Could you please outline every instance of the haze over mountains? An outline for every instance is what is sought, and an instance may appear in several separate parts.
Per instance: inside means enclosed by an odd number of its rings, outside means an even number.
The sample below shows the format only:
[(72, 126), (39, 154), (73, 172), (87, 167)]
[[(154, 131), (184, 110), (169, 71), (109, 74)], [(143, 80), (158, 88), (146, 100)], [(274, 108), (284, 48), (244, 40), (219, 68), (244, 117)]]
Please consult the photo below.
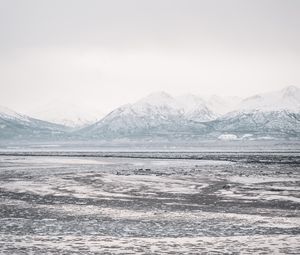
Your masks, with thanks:
[(58, 100), (54, 100), (38, 107), (24, 111), (29, 115), (35, 118), (54, 123), (74, 128), (82, 127), (93, 123), (101, 119), (104, 115), (102, 111), (97, 107), (91, 106), (81, 102), (76, 104), (70, 102)]
[(41, 139), (46, 138), (50, 139), (53, 138), (55, 139), (64, 136), (68, 128), (65, 126), (52, 123), (33, 118), (28, 116), (17, 113), (11, 110), (4, 107), (0, 107), (0, 139)]
[[(164, 92), (157, 92), (149, 95), (132, 104), (122, 105), (101, 119), (96, 117), (94, 112), (84, 118), (80, 108), (75, 107), (65, 111), (58, 111), (59, 115), (55, 116), (56, 110), (40, 111), (40, 115), (34, 114), (48, 120), (56, 121), (56, 124), (19, 114), (4, 108), (0, 108), (0, 139), (97, 139), (101, 140), (130, 139), (137, 140), (142, 139), (148, 141), (161, 140), (220, 139), (273, 139), (277, 138), (292, 139), (300, 139), (300, 89), (295, 86), (290, 86), (281, 90), (252, 96), (244, 99), (233, 97), (221, 97), (216, 95), (206, 98), (189, 94), (178, 97), (174, 97)], [(79, 124), (85, 127), (74, 129)], [(73, 129), (60, 124), (66, 124), (73, 127)], [(59, 104), (58, 106), (48, 109), (59, 109)], [(88, 123), (95, 118), (93, 124)], [(77, 118), (77, 122), (71, 121)]]

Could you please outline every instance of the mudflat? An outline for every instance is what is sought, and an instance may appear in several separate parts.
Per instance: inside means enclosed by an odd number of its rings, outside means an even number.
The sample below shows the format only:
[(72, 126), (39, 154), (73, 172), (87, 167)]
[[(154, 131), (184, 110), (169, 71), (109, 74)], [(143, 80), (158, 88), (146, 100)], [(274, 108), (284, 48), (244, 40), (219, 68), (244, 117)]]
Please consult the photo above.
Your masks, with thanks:
[(217, 153), (141, 152), (137, 153), (125, 152), (80, 153), (46, 152), (24, 153), (2, 152), (0, 156), (0, 253), (5, 254), (189, 254), (300, 254), (300, 153), (283, 153), (279, 152), (261, 153), (237, 153), (231, 152)]

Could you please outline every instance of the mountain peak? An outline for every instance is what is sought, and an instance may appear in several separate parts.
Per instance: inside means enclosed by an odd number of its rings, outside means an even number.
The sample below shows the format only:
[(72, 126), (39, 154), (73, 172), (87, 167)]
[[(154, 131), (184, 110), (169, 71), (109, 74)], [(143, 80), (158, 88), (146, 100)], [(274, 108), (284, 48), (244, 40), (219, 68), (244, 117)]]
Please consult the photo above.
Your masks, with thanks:
[(283, 109), (287, 110), (298, 111), (300, 106), (300, 89), (295, 86), (288, 86), (281, 90), (267, 93), (260, 94), (247, 98), (243, 100), (240, 106), (241, 109), (245, 109), (249, 110), (253, 109), (269, 111), (279, 110), (283, 110)]
[(166, 99), (164, 98), (171, 99), (172, 99), (172, 96), (169, 94), (163, 91), (158, 91), (151, 93), (144, 98), (156, 99), (159, 98)]
[(206, 108), (206, 105), (204, 100), (198, 96), (191, 94), (185, 94), (181, 96), (176, 98), (177, 100), (185, 111), (187, 112), (197, 110), (200, 108)]
[(143, 103), (141, 104), (147, 103), (145, 104), (157, 105), (159, 106), (169, 104), (171, 103), (174, 104), (175, 99), (170, 95), (168, 93), (161, 91), (156, 92), (152, 93), (138, 101), (137, 103), (139, 104)]
[(1, 106), (0, 107), (0, 118), (2, 115), (2, 117), (18, 119), (26, 120), (27, 122), (27, 116), (23, 115), (20, 114), (8, 108)]
[(0, 113), (10, 115), (14, 115), (15, 113), (15, 112), (5, 107), (1, 106), (0, 107)]
[(299, 91), (300, 89), (300, 88), (294, 85), (289, 85), (291, 86), (288, 86), (282, 89), (282, 92), (292, 92)]
[(300, 95), (300, 88), (296, 86), (290, 85), (292, 86), (285, 87), (285, 88), (281, 90), (281, 94), (282, 93), (284, 97), (297, 97), (297, 95)]

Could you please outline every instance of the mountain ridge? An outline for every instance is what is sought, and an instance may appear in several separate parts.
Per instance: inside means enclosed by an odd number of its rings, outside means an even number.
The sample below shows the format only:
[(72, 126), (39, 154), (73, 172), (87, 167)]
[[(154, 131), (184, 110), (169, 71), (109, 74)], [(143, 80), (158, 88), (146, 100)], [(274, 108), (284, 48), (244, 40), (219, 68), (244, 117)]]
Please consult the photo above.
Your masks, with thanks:
[(34, 138), (39, 139), (50, 138), (54, 137), (55, 138), (64, 134), (68, 131), (67, 127), (49, 122), (44, 121), (30, 117), (26, 115), (20, 114), (16, 112), (5, 107), (0, 107), (0, 139), (25, 139)]
[(295, 86), (289, 86), (281, 90), (260, 94), (244, 99), (234, 108), (230, 111), (223, 114), (218, 114), (209, 109), (209, 101), (197, 96), (188, 94), (182, 97), (175, 98), (164, 92), (154, 93), (132, 104), (118, 108), (98, 122), (94, 124), (92, 128), (83, 129), (82, 132), (92, 136), (104, 138), (108, 136), (117, 137), (131, 137), (135, 134), (138, 136), (146, 136), (150, 133), (154, 135), (165, 132), (170, 137), (184, 133), (182, 137), (193, 136), (213, 137), (212, 136), (216, 138), (225, 133), (233, 133), (242, 136), (250, 133), (257, 137), (270, 135), (276, 137), (300, 137), (300, 119), (299, 115), (300, 111), (300, 89)]
[[(0, 107), (0, 137), (16, 138), (23, 137), (45, 137), (67, 139), (100, 139), (109, 140), (126, 138), (131, 139), (180, 139), (184, 140), (195, 139), (216, 139), (225, 134), (232, 134), (232, 136), (254, 138), (265, 137), (284, 138), (289, 139), (300, 138), (300, 89), (295, 86), (289, 86), (280, 90), (259, 94), (240, 100), (236, 98), (227, 99), (215, 95), (209, 98), (205, 98), (191, 94), (175, 97), (165, 92), (154, 92), (133, 103), (123, 105), (115, 109), (98, 121), (79, 129), (72, 130), (64, 126), (40, 120), (24, 115), (15, 112), (6, 108)], [(220, 113), (223, 104), (224, 113)]]

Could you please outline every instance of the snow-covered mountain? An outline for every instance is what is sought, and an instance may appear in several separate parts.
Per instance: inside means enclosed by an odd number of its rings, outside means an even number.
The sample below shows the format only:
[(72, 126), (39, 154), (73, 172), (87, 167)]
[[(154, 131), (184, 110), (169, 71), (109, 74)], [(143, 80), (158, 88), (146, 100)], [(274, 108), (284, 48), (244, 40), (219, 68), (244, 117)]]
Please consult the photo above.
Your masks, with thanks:
[(300, 137), (300, 112), (292, 112), (288, 110), (269, 111), (259, 110), (248, 110), (246, 111), (238, 111), (232, 112), (223, 116), (212, 123), (214, 128), (214, 132), (224, 133), (228, 133), (237, 135), (240, 137), (247, 134), (251, 134), (255, 137), (291, 137)]
[(300, 112), (300, 88), (293, 86), (288, 86), (281, 90), (262, 94), (258, 94), (247, 98), (242, 101), (238, 107), (242, 111), (253, 110), (270, 111), (287, 110), (295, 112)]
[(169, 136), (175, 133), (183, 133), (188, 132), (196, 126), (203, 127), (199, 121), (212, 119), (214, 115), (208, 108), (195, 98), (187, 104), (182, 98), (176, 99), (164, 92), (158, 92), (149, 95), (133, 104), (125, 105), (116, 109), (101, 120), (93, 125), (82, 130), (84, 133), (96, 136), (103, 136), (107, 137), (120, 136), (141, 136), (149, 134), (164, 135)]
[(258, 95), (241, 100), (235, 97), (225, 98), (214, 96), (204, 99), (194, 95), (186, 95), (175, 98), (164, 92), (156, 93), (150, 95), (133, 104), (125, 105), (116, 109), (97, 123), (82, 130), (84, 134), (103, 137), (143, 137), (151, 135), (162, 136), (192, 137), (196, 136), (217, 137), (223, 134), (232, 133), (240, 137), (246, 135), (252, 134), (256, 137), (274, 136), (275, 137), (300, 137), (300, 103), (299, 88), (291, 86), (278, 91)]
[[(76, 139), (80, 138), (89, 139), (136, 139), (153, 140), (157, 139), (178, 140), (201, 139), (222, 137), (240, 139), (249, 138), (254, 139), (264, 137), (274, 138), (278, 137), (291, 139), (300, 138), (300, 89), (294, 86), (290, 86), (278, 91), (260, 94), (241, 100), (237, 98), (227, 98), (215, 96), (204, 98), (189, 94), (178, 97), (174, 97), (164, 92), (153, 93), (132, 104), (126, 104), (116, 109), (97, 122), (80, 129), (68, 129), (67, 127), (23, 115), (5, 108), (0, 108), (0, 139), (17, 138), (60, 138)], [(64, 108), (57, 103), (53, 110), (44, 111), (48, 120), (64, 123), (65, 117), (69, 120), (75, 117), (80, 110), (75, 107)], [(86, 117), (86, 110), (82, 110), (82, 116)], [(61, 121), (56, 121), (59, 116)]]
[(218, 131), (242, 135), (243, 134), (252, 134), (260, 136), (265, 136), (276, 137), (280, 136), (289, 137), (300, 137), (300, 89), (294, 86), (290, 86), (278, 91), (256, 95), (245, 99), (241, 102), (236, 110), (222, 116), (213, 122), (214, 129)]
[(207, 107), (212, 111), (219, 115), (223, 115), (227, 113), (235, 110), (241, 102), (242, 100), (241, 98), (234, 96), (228, 97), (230, 96), (224, 97), (216, 95), (213, 95), (205, 99)]
[(45, 138), (58, 137), (64, 134), (68, 129), (64, 126), (55, 124), (43, 121), (23, 115), (4, 107), (0, 107), (0, 139), (18, 139), (41, 138)]
[(0, 107), (0, 117), (1, 119), (5, 119), (9, 120), (9, 119), (13, 120), (17, 120), (25, 122), (29, 122), (30, 121), (28, 116), (20, 114), (8, 108), (1, 106)]
[(198, 96), (190, 94), (186, 94), (177, 98), (178, 104), (179, 102), (179, 107), (181, 108), (185, 118), (189, 120), (197, 121), (202, 122), (209, 121), (217, 118), (218, 114), (210, 109), (208, 106), (208, 102), (205, 101), (205, 100)]
[(102, 118), (104, 114), (100, 110), (95, 107), (88, 106), (82, 102), (80, 105), (72, 103), (64, 102), (56, 100), (45, 105), (38, 107), (38, 110), (34, 109), (27, 112), (35, 118), (50, 122), (67, 126), (75, 128), (89, 125), (94, 123)]

